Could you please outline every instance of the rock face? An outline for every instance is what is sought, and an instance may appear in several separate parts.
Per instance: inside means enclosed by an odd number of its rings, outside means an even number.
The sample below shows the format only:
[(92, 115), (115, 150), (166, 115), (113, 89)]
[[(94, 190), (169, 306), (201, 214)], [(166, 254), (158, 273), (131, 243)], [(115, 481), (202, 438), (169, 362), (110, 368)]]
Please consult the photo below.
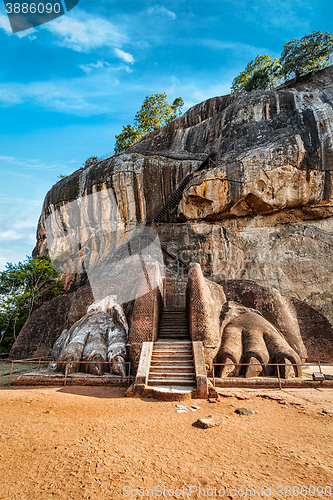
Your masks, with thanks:
[(68, 329), (79, 319), (86, 313), (89, 306), (94, 300), (93, 295), (89, 286), (83, 286), (74, 293), (69, 293), (63, 296), (56, 297), (47, 302), (35, 311), (26, 322), (10, 351), (9, 356), (12, 359), (21, 359), (47, 357), (51, 355), (53, 345), (64, 329)]
[[(124, 153), (77, 171), (56, 184), (46, 196), (38, 228), (35, 254), (40, 254), (46, 246), (67, 277), (68, 283), (85, 274), (101, 282), (100, 269), (110, 266), (102, 278), (107, 282), (111, 275), (122, 276), (125, 260), (132, 262), (132, 255), (142, 253), (142, 246), (152, 255), (152, 246), (142, 242), (142, 226), (146, 221), (153, 220), (185, 178), (182, 188), (163, 217), (159, 215), (154, 227), (161, 246), (156, 260), (165, 262), (200, 263), (204, 275), (216, 281), (247, 280), (263, 287), (270, 287), (300, 304), (302, 300), (328, 318), (328, 332), (333, 321), (332, 297), (333, 283), (333, 182), (333, 66), (303, 79), (297, 84), (290, 83), (272, 91), (234, 94), (210, 99), (194, 107), (165, 127), (150, 133)], [(130, 291), (132, 281), (117, 278), (118, 296), (124, 286)], [(134, 286), (133, 293), (126, 293), (120, 303), (135, 299)], [(316, 338), (316, 333), (310, 332), (307, 339)], [(134, 265), (132, 275), (138, 274)], [(115, 293), (111, 287), (107, 294)]]
[[(123, 154), (80, 170), (57, 183), (46, 196), (38, 230), (37, 254), (48, 244), (55, 256), (61, 256), (65, 270), (64, 256), (68, 255), (67, 273), (82, 271), (82, 261), (86, 271), (98, 266), (111, 253), (127, 244), (141, 223), (154, 217), (187, 174), (194, 173), (172, 213), (173, 224), (159, 224), (156, 228), (162, 243), (186, 262), (195, 261), (201, 263), (205, 275), (229, 279), (250, 279), (263, 285), (275, 287), (283, 293), (304, 301), (318, 309), (332, 321), (332, 233), (333, 72), (330, 67), (302, 80), (299, 84), (272, 91), (234, 94), (210, 99), (194, 107), (165, 127), (149, 134)], [(195, 173), (203, 158), (195, 154), (212, 154), (213, 162), (201, 171)]]

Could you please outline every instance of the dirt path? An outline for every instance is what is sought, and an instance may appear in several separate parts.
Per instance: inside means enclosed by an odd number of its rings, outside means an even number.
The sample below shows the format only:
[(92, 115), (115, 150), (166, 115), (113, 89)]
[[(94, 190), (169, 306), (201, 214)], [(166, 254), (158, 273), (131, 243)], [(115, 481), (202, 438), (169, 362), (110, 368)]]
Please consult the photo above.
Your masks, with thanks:
[[(273, 487), (265, 492), (270, 498), (305, 497), (300, 488), (313, 486), (306, 498), (329, 498), (329, 490), (324, 486), (330, 486), (333, 499), (333, 414), (333, 390), (234, 391), (221, 389), (221, 401), (214, 404), (204, 400), (194, 400), (183, 404), (188, 407), (192, 404), (200, 406), (199, 410), (176, 413), (176, 403), (153, 400), (123, 398), (123, 389), (80, 387), (63, 388), (1, 388), (0, 393), (0, 499), (34, 500), (41, 499), (110, 499), (143, 498), (206, 498), (222, 498), (239, 498), (249, 495), (264, 498), (262, 488)], [(191, 425), (198, 419), (212, 415), (225, 421), (222, 426), (204, 430)], [(247, 406), (258, 412), (254, 415), (241, 416), (234, 413), (236, 408)], [(288, 495), (289, 490), (280, 490), (278, 486), (297, 488)]]

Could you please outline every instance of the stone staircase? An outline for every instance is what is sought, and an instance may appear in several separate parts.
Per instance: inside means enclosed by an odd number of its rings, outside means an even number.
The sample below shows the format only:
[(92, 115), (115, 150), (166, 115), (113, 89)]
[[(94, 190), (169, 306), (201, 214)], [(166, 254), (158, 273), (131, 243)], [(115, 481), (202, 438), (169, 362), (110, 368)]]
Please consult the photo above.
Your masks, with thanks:
[(189, 341), (178, 341), (171, 340), (167, 341), (158, 341), (154, 342), (148, 379), (148, 386), (170, 387), (175, 389), (184, 388), (191, 390), (196, 389), (196, 383), (195, 372), (192, 348), (192, 343)]
[(128, 390), (126, 395), (140, 397), (152, 397), (167, 401), (181, 401), (193, 398), (205, 398), (208, 394), (208, 385), (203, 347), (201, 342), (196, 341), (192, 342), (190, 338), (186, 308), (172, 308), (168, 307), (163, 310), (160, 322), (158, 340), (143, 342), (135, 382)]
[(153, 347), (148, 378), (148, 385), (162, 391), (165, 390), (178, 391), (183, 389), (184, 392), (190, 392), (196, 388), (196, 382), (192, 346), (189, 335), (187, 314), (185, 309), (165, 309), (161, 317), (158, 340), (154, 342)]
[(187, 313), (185, 308), (181, 309), (180, 308), (176, 309), (164, 309), (161, 318), (160, 322), (158, 339), (161, 341), (163, 340), (168, 341), (190, 341)]

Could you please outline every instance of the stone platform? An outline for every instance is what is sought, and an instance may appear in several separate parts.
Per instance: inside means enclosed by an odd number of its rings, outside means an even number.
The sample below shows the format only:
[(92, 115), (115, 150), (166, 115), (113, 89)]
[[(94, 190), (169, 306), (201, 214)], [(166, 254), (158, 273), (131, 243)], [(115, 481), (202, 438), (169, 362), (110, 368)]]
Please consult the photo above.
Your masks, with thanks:
[(61, 373), (50, 372), (45, 370), (46, 371), (33, 372), (22, 374), (10, 385), (29, 386), (36, 385), (45, 386), (55, 386), (74, 385), (97, 386), (102, 386), (106, 385), (113, 386), (128, 387), (129, 383), (130, 383), (128, 377), (125, 378), (113, 375), (107, 374), (100, 376), (82, 373), (75, 373), (71, 374), (66, 377)]

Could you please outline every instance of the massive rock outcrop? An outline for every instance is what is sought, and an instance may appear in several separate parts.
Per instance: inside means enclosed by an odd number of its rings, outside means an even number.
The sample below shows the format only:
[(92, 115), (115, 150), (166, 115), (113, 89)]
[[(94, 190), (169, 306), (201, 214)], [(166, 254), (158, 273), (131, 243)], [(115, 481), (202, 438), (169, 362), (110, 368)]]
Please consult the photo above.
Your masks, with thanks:
[[(188, 176), (164, 219), (160, 215), (154, 227), (162, 245), (156, 259), (160, 261), (174, 255), (182, 263), (199, 262), (205, 275), (217, 281), (236, 280), (254, 281), (260, 286), (274, 288), (296, 301), (303, 301), (315, 308), (333, 322), (332, 296), (333, 232), (333, 66), (302, 79), (296, 84), (290, 83), (272, 91), (233, 94), (210, 99), (195, 106), (165, 127), (150, 133), (124, 153), (79, 170), (56, 184), (46, 196), (38, 228), (36, 254), (40, 254), (47, 246), (52, 256), (66, 274), (68, 281), (77, 279), (78, 274), (87, 275), (93, 288), (93, 282), (106, 282), (111, 275), (121, 276), (125, 260), (142, 248), (142, 225), (156, 216), (183, 180)], [(121, 304), (134, 298), (130, 278)]]

